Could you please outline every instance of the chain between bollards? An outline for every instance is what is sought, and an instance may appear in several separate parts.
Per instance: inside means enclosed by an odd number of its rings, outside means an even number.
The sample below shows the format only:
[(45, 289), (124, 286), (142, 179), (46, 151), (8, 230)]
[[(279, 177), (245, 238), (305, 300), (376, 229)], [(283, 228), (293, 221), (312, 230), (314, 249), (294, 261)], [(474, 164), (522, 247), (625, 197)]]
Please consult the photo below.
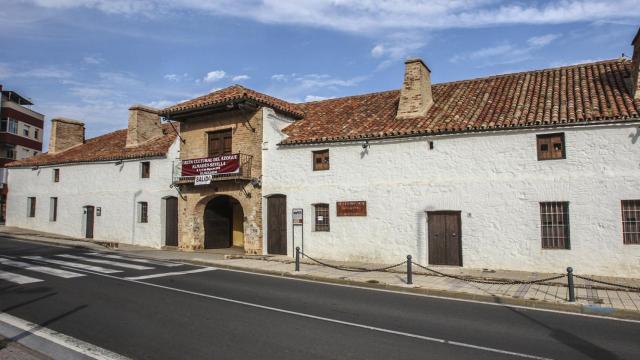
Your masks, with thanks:
[(296, 247), (295, 250), (296, 250), (295, 257), (295, 271), (298, 272), (300, 271), (300, 247)]
[(567, 276), (568, 286), (569, 298), (569, 302), (575, 302), (575, 292), (573, 276), (573, 271), (572, 267), (567, 267)]
[(410, 285), (412, 284), (412, 259), (411, 255), (407, 255), (407, 284)]

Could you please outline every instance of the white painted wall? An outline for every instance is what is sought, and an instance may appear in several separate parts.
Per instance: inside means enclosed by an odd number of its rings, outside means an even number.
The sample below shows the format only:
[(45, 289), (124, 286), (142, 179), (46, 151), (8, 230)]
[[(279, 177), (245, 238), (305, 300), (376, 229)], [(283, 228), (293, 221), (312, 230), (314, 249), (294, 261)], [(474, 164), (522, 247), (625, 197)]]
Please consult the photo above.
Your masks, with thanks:
[[(577, 273), (636, 277), (640, 275), (640, 245), (623, 245), (621, 223), (621, 200), (640, 199), (640, 131), (636, 125), (555, 129), (532, 131), (513, 131), (372, 142), (368, 151), (363, 151), (362, 142), (313, 146), (277, 147), (270, 145), (279, 141), (277, 133), (273, 133), (263, 154), (263, 195), (279, 193), (287, 195), (289, 251), (291, 256), (291, 208), (304, 208), (304, 251), (313, 256), (328, 259), (390, 263), (402, 262), (409, 253), (417, 262), (427, 265), (428, 259), (426, 211), (457, 210), (462, 212), (462, 254), (464, 267), (554, 272), (562, 272), (571, 265)], [(539, 201), (569, 201), (571, 250), (545, 250), (541, 249)], [(535, 134), (565, 132), (567, 158), (562, 160), (537, 161)], [(336, 217), (336, 201), (367, 200), (368, 217)], [(313, 203), (330, 203), (330, 232), (313, 232)], [(312, 171), (312, 150), (330, 149), (330, 171)], [(301, 229), (297, 229), (295, 246), (300, 246)], [(428, 140), (434, 141), (434, 149), (430, 151)]]
[[(172, 173), (173, 160), (179, 157), (179, 142), (175, 141), (171, 146), (165, 158), (134, 160), (124, 160), (121, 165), (115, 165), (114, 161), (39, 167), (36, 171), (29, 168), (10, 168), (8, 178), (9, 188), (7, 204), (7, 225), (38, 230), (70, 236), (83, 238), (83, 207), (89, 205), (101, 208), (101, 216), (95, 216), (94, 239), (146, 246), (157, 247), (162, 246), (164, 227), (162, 197), (178, 196), (177, 190), (170, 188)], [(137, 223), (137, 204), (140, 200), (148, 202), (148, 223)], [(50, 197), (58, 197), (58, 219), (54, 222), (49, 220)], [(27, 217), (27, 197), (36, 197), (36, 214), (34, 218)], [(150, 161), (150, 178), (144, 179), (140, 177), (141, 161)], [(53, 182), (53, 168), (60, 168), (60, 183)]]

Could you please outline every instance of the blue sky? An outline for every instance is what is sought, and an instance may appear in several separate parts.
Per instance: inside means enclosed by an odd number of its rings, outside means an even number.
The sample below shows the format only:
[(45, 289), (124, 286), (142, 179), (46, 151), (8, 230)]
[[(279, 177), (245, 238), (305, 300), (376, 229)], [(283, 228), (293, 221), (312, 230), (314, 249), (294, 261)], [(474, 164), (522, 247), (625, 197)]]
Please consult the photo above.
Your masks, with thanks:
[(431, 69), (435, 83), (619, 57), (623, 53), (631, 55), (630, 42), (640, 25), (640, 0), (507, 1), (487, 0), (378, 1), (374, 0), (219, 0), (0, 0), (0, 83), (33, 99), (36, 109), (50, 118), (61, 115), (86, 122), (88, 138), (126, 126), (128, 106), (135, 103), (163, 107), (236, 83), (295, 102), (395, 89), (401, 86), (405, 57), (422, 57)]

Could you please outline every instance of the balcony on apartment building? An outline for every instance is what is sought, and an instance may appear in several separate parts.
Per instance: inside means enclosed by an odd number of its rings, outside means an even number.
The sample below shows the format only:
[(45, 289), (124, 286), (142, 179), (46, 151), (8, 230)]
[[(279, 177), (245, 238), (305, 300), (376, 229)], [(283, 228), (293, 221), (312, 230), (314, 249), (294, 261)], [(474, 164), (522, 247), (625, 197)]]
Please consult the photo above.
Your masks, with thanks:
[(173, 173), (173, 183), (177, 185), (193, 184), (197, 185), (206, 184), (213, 181), (236, 180), (251, 180), (252, 155), (236, 153), (203, 158), (178, 160), (174, 162)]

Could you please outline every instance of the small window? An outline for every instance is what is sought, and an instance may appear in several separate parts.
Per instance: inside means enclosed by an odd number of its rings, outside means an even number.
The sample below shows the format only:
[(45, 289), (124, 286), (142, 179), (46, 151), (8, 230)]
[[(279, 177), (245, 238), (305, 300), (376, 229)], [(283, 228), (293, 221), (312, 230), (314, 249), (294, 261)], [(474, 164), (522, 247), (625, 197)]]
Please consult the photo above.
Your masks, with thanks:
[(7, 131), (7, 124), (8, 120), (7, 118), (4, 118), (0, 119), (0, 131), (5, 132)]
[(622, 215), (623, 237), (623, 244), (640, 244), (640, 200), (622, 200)]
[(8, 132), (15, 134), (19, 133), (18, 132), (18, 124), (17, 120), (9, 118), (8, 121)]
[(569, 226), (569, 202), (541, 202), (540, 206), (541, 225), (542, 249), (570, 249)]
[(313, 154), (313, 170), (316, 171), (325, 170), (329, 170), (330, 166), (329, 159), (329, 150), (327, 149), (328, 150), (314, 151)]
[(560, 133), (556, 134), (537, 135), (537, 148), (538, 160), (565, 159), (565, 142), (564, 133)]
[(56, 197), (51, 197), (50, 200), (50, 221), (54, 222), (57, 221), (57, 212), (58, 198)]
[(39, 130), (40, 129), (36, 128), (34, 130), (34, 137), (37, 141), (39, 138)]
[(315, 204), (315, 231), (324, 231), (328, 232), (330, 230), (329, 219), (329, 204)]
[(141, 178), (149, 178), (150, 176), (150, 162), (146, 161), (147, 162), (141, 162)]
[(30, 126), (26, 125), (24, 125), (23, 130), (23, 136), (28, 137), (30, 136)]
[(59, 174), (60, 176), (60, 169), (53, 169), (53, 181), (57, 183), (60, 179)]
[(146, 202), (138, 202), (138, 222), (141, 223), (147, 223), (148, 221), (148, 203)]
[(34, 197), (28, 197), (28, 203), (27, 201), (28, 211), (28, 217), (35, 217), (36, 211), (36, 198)]

